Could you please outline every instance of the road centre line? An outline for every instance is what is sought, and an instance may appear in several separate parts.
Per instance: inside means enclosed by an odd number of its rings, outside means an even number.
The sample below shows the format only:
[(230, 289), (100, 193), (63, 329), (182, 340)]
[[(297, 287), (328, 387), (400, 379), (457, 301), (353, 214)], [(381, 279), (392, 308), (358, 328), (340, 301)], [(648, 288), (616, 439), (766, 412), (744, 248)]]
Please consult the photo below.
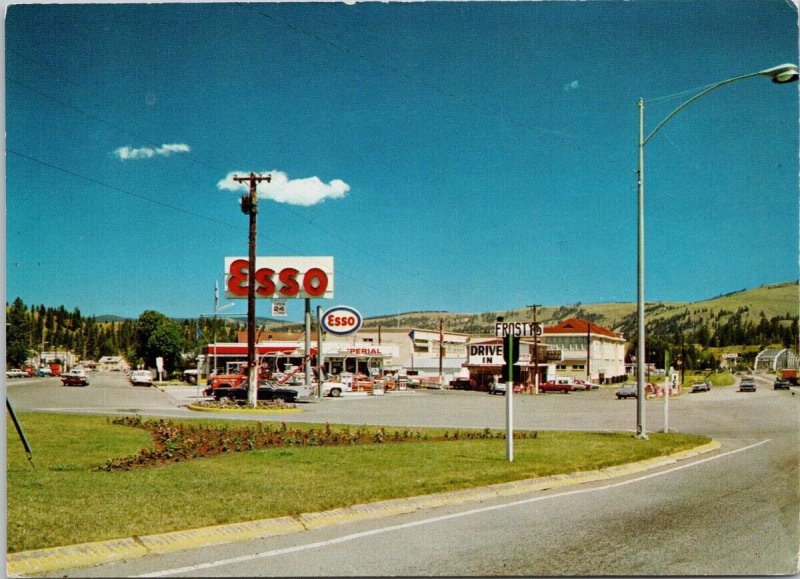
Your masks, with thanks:
[(394, 531), (403, 530), (454, 519), (568, 496), (603, 491), (636, 483), (653, 478), (662, 476), (740, 453), (771, 442), (770, 438), (756, 443), (720, 454), (670, 468), (666, 470), (648, 474), (628, 480), (616, 482), (598, 487), (579, 489), (529, 498), (502, 504), (477, 508), (464, 511), (360, 532), (322, 541), (273, 550), (200, 564), (139, 575), (133, 577), (160, 577), (189, 572), (194, 572), (227, 565), (268, 558), (326, 547)]

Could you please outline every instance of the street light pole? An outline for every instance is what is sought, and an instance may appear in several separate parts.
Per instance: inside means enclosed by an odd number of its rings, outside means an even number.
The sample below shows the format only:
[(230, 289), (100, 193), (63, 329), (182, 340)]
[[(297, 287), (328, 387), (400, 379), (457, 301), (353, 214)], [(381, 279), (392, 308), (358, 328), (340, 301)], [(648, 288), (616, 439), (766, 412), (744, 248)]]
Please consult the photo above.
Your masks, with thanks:
[(644, 421), (644, 408), (645, 320), (644, 308), (645, 304), (644, 285), (644, 147), (661, 128), (678, 113), (692, 103), (712, 91), (737, 81), (758, 76), (770, 78), (774, 83), (783, 84), (798, 81), (798, 68), (796, 64), (786, 63), (767, 69), (719, 81), (709, 86), (679, 106), (663, 119), (647, 137), (644, 136), (644, 101), (641, 97), (638, 102), (639, 114), (638, 161), (637, 180), (638, 210), (637, 260), (637, 303), (638, 343), (636, 360), (637, 368), (637, 411), (636, 438), (647, 439)]

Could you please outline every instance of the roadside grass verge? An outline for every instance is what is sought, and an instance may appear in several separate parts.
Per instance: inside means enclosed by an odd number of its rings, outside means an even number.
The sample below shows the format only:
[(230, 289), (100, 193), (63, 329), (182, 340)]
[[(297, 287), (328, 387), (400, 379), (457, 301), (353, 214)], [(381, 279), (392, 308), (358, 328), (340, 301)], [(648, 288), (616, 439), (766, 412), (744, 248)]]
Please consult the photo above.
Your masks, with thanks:
[[(107, 461), (137, 454), (144, 448), (153, 448), (153, 440), (146, 430), (111, 423), (108, 417), (33, 413), (22, 413), (18, 416), (32, 449), (34, 468), (29, 464), (12, 424), (7, 420), (7, 549), (11, 552), (149, 534), (325, 510), (365, 502), (419, 495), (571, 472), (596, 469), (677, 452), (709, 442), (705, 436), (651, 433), (648, 440), (638, 440), (628, 433), (541, 432), (514, 442), (515, 461), (507, 463), (504, 438), (453, 440), (454, 429), (412, 429), (421, 439), (408, 442), (338, 446), (287, 446), (218, 455), (129, 470), (102, 471)], [(175, 423), (237, 429), (258, 424), (250, 421), (187, 419)], [(297, 429), (323, 428), (327, 425), (292, 425)], [(407, 430), (403, 427), (385, 427), (388, 439), (392, 432)], [(424, 440), (444, 436), (447, 432), (447, 441)], [(379, 427), (358, 427), (376, 433)], [(357, 428), (352, 426), (329, 425), (333, 428)]]
[(729, 371), (719, 371), (715, 372), (709, 371), (686, 371), (684, 374), (684, 388), (689, 388), (694, 381), (701, 381), (706, 380), (710, 381), (713, 387), (731, 386), (735, 384), (735, 378)]

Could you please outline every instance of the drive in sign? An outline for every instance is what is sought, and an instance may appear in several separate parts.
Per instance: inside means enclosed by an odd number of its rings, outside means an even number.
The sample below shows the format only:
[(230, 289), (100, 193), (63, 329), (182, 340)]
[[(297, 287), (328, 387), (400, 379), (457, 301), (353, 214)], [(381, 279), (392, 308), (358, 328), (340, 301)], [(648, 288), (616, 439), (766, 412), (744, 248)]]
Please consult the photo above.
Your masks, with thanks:
[(502, 337), (510, 336), (515, 337), (528, 337), (541, 336), (543, 332), (543, 324), (539, 323), (525, 322), (495, 322), (495, 337)]

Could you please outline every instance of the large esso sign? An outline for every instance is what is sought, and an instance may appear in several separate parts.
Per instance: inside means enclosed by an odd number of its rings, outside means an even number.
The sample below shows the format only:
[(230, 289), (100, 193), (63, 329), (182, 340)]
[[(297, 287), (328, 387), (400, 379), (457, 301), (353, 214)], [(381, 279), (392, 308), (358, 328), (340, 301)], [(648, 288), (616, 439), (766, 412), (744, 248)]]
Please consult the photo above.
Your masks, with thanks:
[(358, 331), (362, 324), (362, 317), (358, 311), (348, 306), (338, 306), (327, 309), (322, 315), (321, 325), (326, 332), (336, 335), (346, 335), (354, 333)]
[[(305, 298), (328, 299), (334, 296), (334, 280), (333, 257), (257, 257), (255, 267), (255, 297), (262, 299), (282, 299)], [(225, 257), (226, 282), (225, 287), (225, 298), (230, 299), (246, 299), (248, 295), (249, 271), (249, 259), (245, 257)]]

